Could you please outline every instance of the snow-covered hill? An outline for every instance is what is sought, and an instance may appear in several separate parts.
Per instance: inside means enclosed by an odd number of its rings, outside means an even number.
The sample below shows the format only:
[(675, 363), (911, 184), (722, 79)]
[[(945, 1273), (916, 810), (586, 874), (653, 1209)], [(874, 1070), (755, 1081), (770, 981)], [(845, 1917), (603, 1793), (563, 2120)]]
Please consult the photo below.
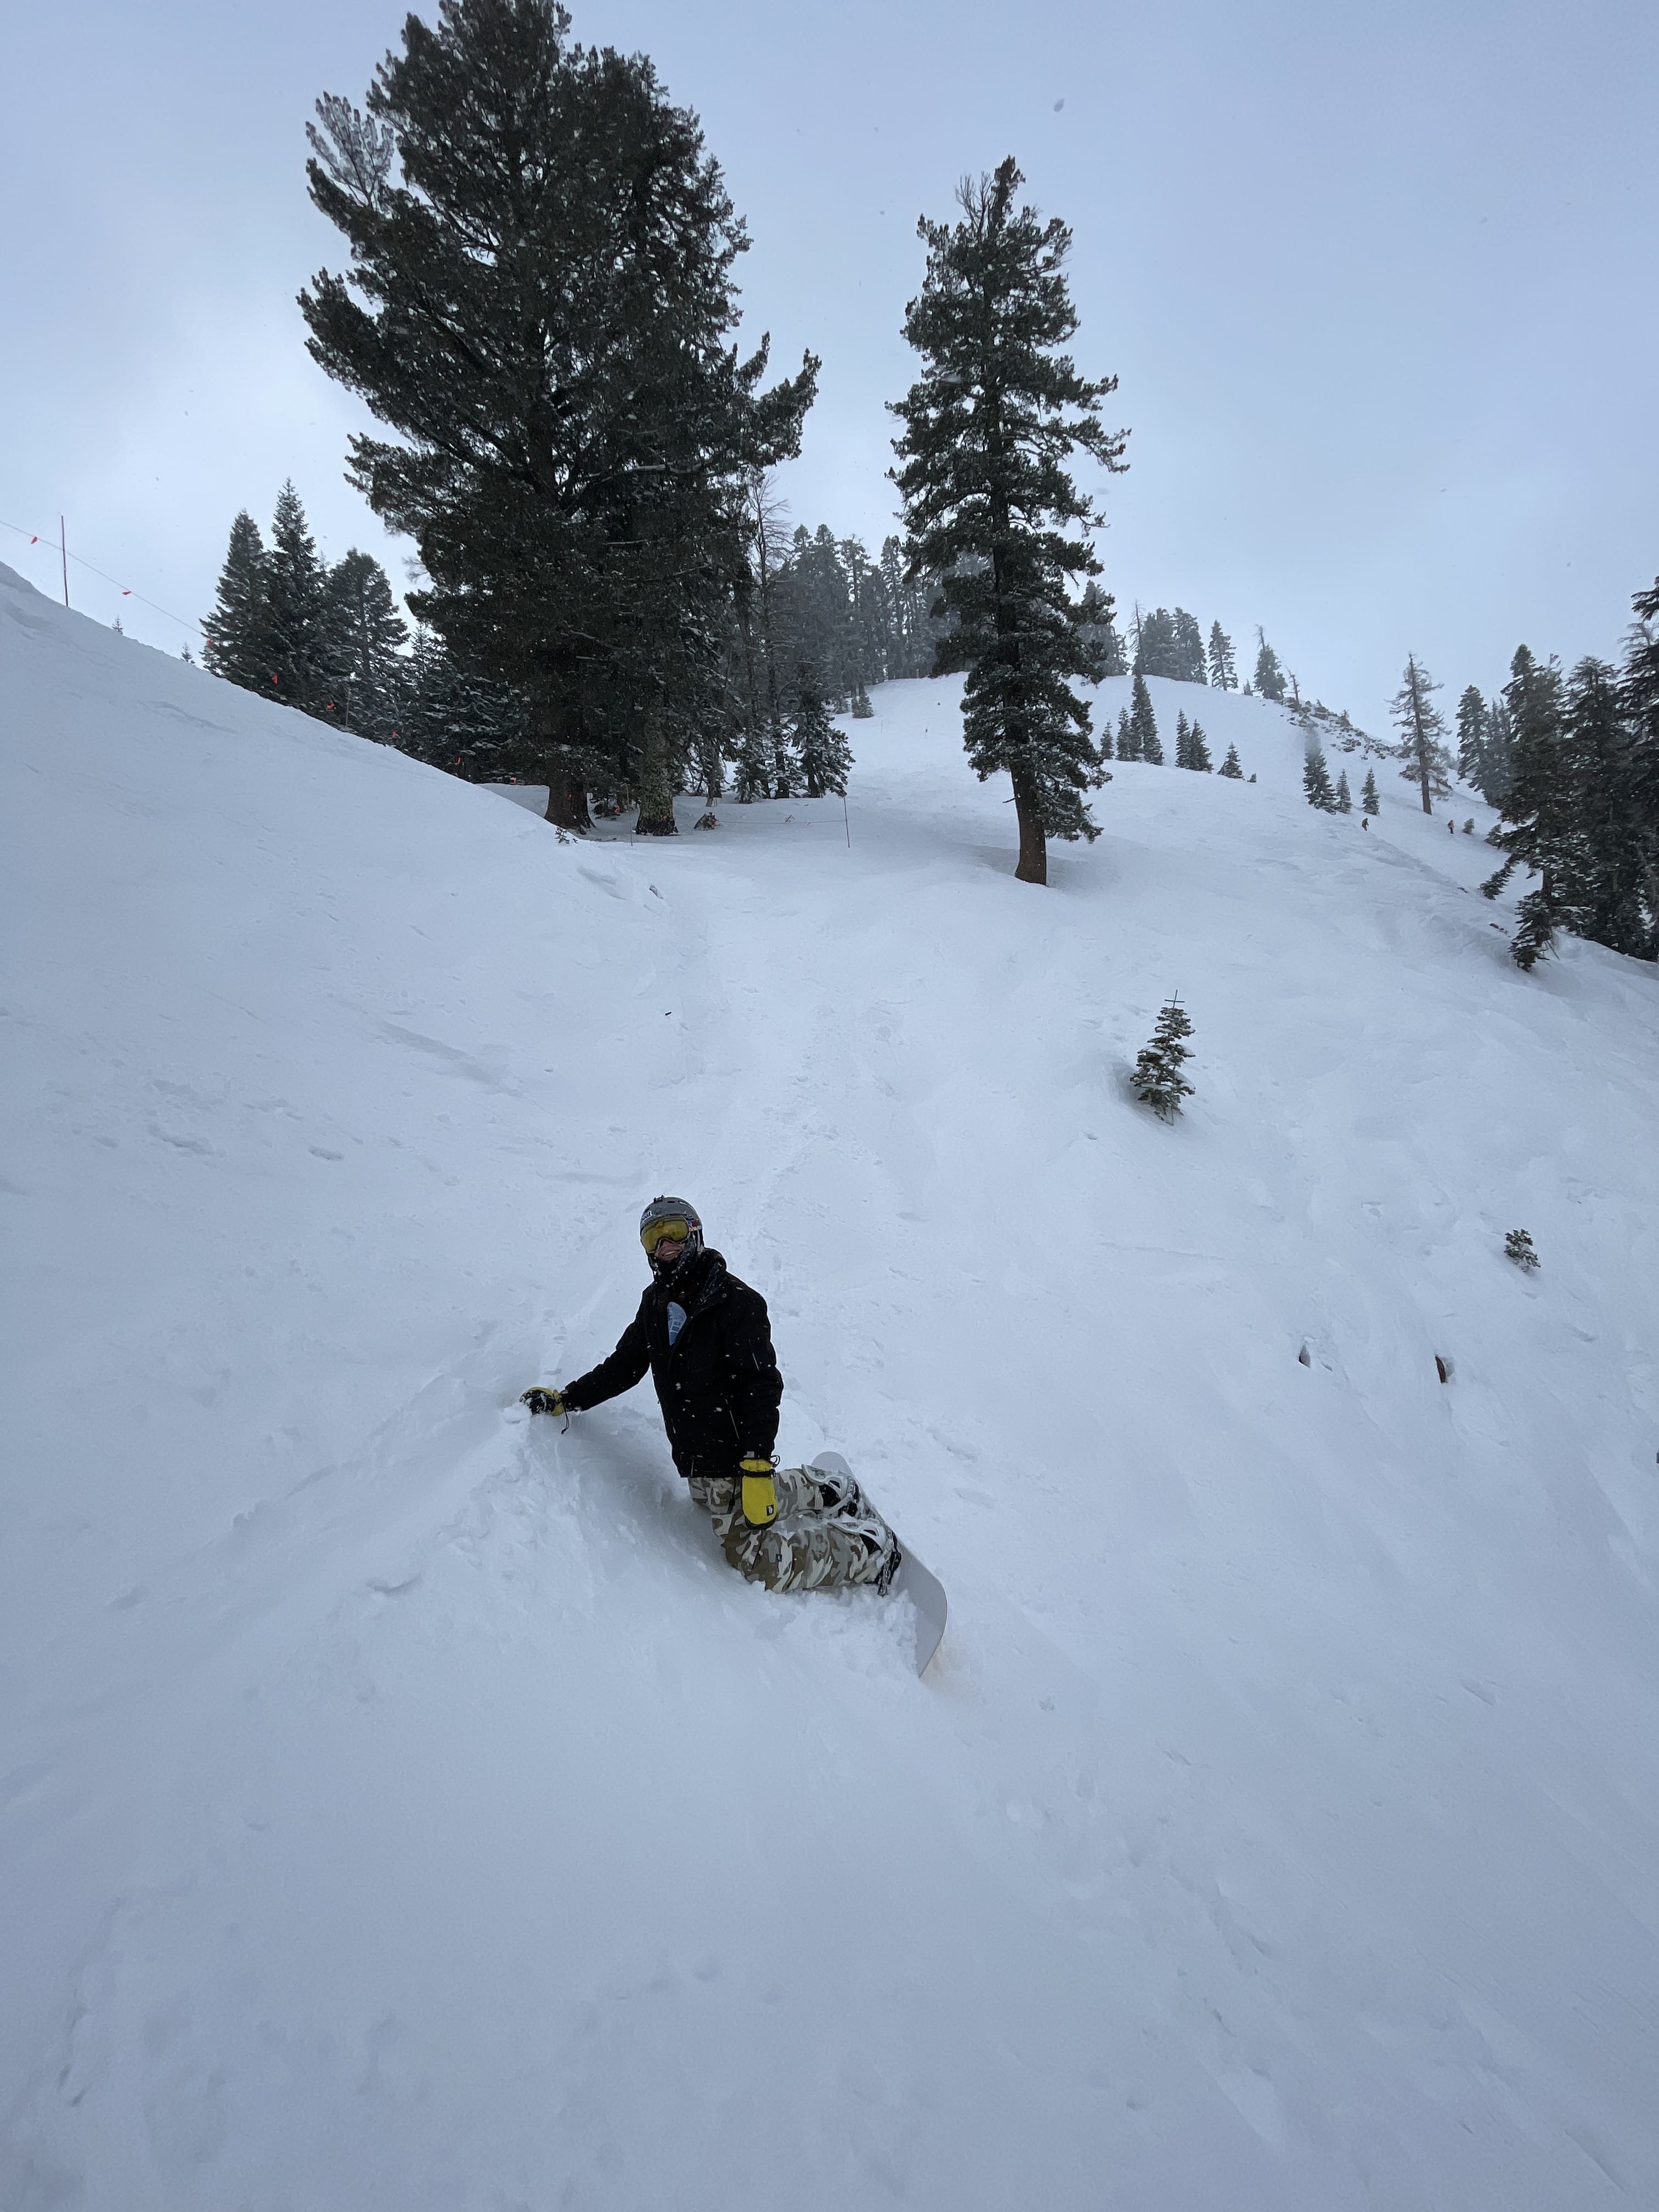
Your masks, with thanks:
[[(1659, 1619), (1659, 976), (1585, 945), (1523, 978), (1473, 884), (1492, 857), (1391, 787), (1370, 831), (1302, 805), (1299, 736), (1261, 702), (1156, 686), (1167, 748), (1180, 702), (1260, 783), (1120, 766), (1092, 848), (1058, 848), (1047, 893), (1013, 883), (1012, 811), (963, 763), (952, 685), (890, 686), (860, 725), (852, 801), (726, 809), (717, 835), (566, 846), (524, 810), (302, 720), (64, 613), (0, 570), (0, 712), (6, 789), (9, 1402), (0, 1592), (0, 2200), (10, 2212), (506, 2212), (506, 2208), (1124, 2207), (1124, 2212), (1546, 2212), (1659, 2202), (1659, 1777), (1652, 1705)], [(640, 1290), (639, 1204), (683, 1189), (774, 1309), (790, 1458), (838, 1446), (951, 1589), (952, 1629), (922, 1684), (875, 1598), (775, 1600), (731, 1576), (673, 1478), (647, 1391), (573, 1423), (524, 1422), (515, 1396), (608, 1349)], [(1125, 1070), (1174, 988), (1194, 1018), (1198, 1097), (1169, 1128), (1128, 1100)], [(1502, 1256), (1516, 1225), (1543, 1256), (1530, 1279)]]

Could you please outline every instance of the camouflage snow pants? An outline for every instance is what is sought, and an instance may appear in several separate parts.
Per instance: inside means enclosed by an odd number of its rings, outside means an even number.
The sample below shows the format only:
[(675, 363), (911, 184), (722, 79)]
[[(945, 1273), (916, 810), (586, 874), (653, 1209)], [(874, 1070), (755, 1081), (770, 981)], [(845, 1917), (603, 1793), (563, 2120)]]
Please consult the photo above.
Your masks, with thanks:
[(760, 1528), (748, 1522), (740, 1506), (740, 1477), (691, 1476), (688, 1486), (694, 1501), (708, 1511), (729, 1564), (750, 1580), (778, 1591), (873, 1583), (884, 1587), (897, 1561), (897, 1548), (890, 1529), (868, 1504), (854, 1480), (809, 1468), (779, 1468), (775, 1474), (779, 1518)]

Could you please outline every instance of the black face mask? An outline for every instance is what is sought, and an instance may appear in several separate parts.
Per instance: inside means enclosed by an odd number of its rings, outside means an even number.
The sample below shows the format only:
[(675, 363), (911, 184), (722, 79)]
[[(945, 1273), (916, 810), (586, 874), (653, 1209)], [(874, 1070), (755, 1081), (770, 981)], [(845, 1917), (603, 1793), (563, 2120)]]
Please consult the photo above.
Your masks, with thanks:
[(699, 1243), (694, 1239), (688, 1242), (684, 1249), (672, 1262), (666, 1262), (658, 1252), (649, 1255), (649, 1265), (655, 1280), (665, 1285), (672, 1285), (685, 1270), (689, 1263), (701, 1249)]

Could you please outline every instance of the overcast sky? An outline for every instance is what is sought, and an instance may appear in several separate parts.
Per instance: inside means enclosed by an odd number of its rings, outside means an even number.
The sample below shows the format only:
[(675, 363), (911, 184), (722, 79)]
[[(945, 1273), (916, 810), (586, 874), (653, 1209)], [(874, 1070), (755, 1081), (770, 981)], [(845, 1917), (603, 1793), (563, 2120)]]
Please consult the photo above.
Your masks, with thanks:
[[(575, 35), (651, 54), (672, 96), (698, 111), (754, 241), (741, 268), (748, 331), (770, 330), (781, 368), (810, 345), (824, 361), (803, 459), (784, 474), (793, 520), (878, 541), (893, 526), (886, 402), (914, 373), (899, 328), (923, 266), (915, 218), (948, 213), (957, 179), (1016, 155), (1035, 204), (1073, 226), (1080, 368), (1117, 376), (1133, 468), (1109, 489), (1104, 579), (1123, 606), (1182, 604), (1245, 646), (1260, 623), (1306, 689), (1378, 728), (1409, 650), (1447, 685), (1498, 684), (1517, 641), (1564, 657), (1617, 652), (1633, 592), (1659, 571), (1659, 9), (1651, 0), (880, 0), (802, 9), (752, 0), (583, 0)], [(305, 122), (324, 89), (359, 99), (404, 17), (384, 1), (68, 0), (53, 8), (3, 0), (0, 521), (52, 535), (66, 514), (70, 550), (191, 623), (209, 606), (232, 515), (245, 505), (264, 523), (290, 473), (330, 558), (361, 544), (401, 576), (399, 550), (342, 478), (346, 434), (363, 418), (305, 354), (295, 294), (315, 270), (345, 258), (304, 194)], [(186, 630), (72, 567), (74, 603), (175, 651)], [(3, 528), (0, 557), (56, 590), (58, 557)]]

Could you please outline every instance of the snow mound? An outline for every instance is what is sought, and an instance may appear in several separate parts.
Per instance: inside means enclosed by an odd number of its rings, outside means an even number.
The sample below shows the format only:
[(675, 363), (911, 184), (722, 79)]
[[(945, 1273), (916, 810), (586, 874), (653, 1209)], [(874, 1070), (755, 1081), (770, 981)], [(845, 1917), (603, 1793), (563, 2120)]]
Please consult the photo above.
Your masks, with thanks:
[[(237, 691), (55, 608), (0, 569), (6, 869), (8, 1420), (0, 1573), (0, 2203), (104, 2212), (453, 2212), (456, 2207), (1160, 2206), (1172, 2212), (1552, 2212), (1659, 2197), (1659, 1785), (1651, 1710), (1659, 1539), (1659, 977), (1586, 945), (1526, 979), (1470, 886), (1491, 856), (1392, 787), (1370, 831), (1302, 805), (1300, 733), (1263, 702), (1155, 684), (1166, 752), (1182, 704), (1258, 785), (1127, 765), (1099, 797), (1100, 842), (1056, 851), (1048, 893), (1013, 883), (1012, 811), (964, 767), (952, 684), (878, 692), (849, 800), (723, 808), (717, 834), (562, 845), (532, 813)], [(924, 1683), (877, 1599), (776, 1600), (733, 1578), (674, 1480), (647, 1391), (560, 1428), (520, 1419), (516, 1395), (607, 1350), (637, 1297), (639, 1203), (683, 1188), (775, 1316), (790, 1459), (840, 1448), (951, 1592), (952, 1629)], [(1194, 1018), (1197, 1095), (1172, 1128), (1133, 1105), (1125, 1075), (1174, 989)], [(1529, 1277), (1502, 1253), (1521, 1225), (1543, 1260)]]

